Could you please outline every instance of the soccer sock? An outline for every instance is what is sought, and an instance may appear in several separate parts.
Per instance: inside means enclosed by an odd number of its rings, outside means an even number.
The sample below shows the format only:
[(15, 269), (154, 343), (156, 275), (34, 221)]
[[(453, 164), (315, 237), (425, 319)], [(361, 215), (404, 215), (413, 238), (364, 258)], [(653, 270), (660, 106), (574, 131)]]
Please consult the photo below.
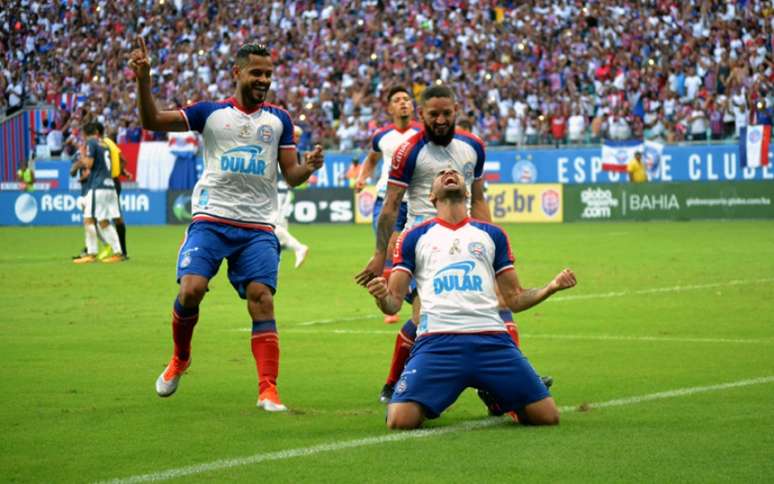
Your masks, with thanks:
[(180, 359), (187, 361), (190, 357), (192, 335), (199, 316), (199, 307), (191, 308), (187, 308), (182, 305), (176, 296), (172, 316), (172, 324), (174, 347), (174, 355)]
[(404, 368), (416, 338), (416, 326), (410, 318), (403, 326), (397, 336), (389, 373), (386, 384), (393, 385), (397, 382)]
[(303, 248), (303, 244), (294, 237), (290, 233), (286, 231), (287, 237), (287, 241), (286, 246), (290, 249), (294, 251), (297, 251)]
[(121, 245), (115, 227), (109, 223), (106, 227), (102, 228), (102, 232), (104, 237), (106, 241), (113, 251), (114, 254), (121, 254)]
[(90, 255), (96, 255), (98, 251), (97, 230), (95, 224), (85, 224), (85, 240), (87, 252)]
[(518, 348), (521, 349), (520, 342), (520, 338), (517, 326), (513, 320), (513, 316), (511, 311), (506, 309), (499, 310), (499, 314), (505, 325), (507, 331)]
[(118, 223), (114, 226), (117, 233), (121, 248), (121, 253), (126, 256), (127, 255), (126, 244), (126, 227), (125, 223)]
[(288, 247), (288, 240), (289, 234), (286, 228), (281, 225), (277, 225), (274, 230), (274, 232), (278, 239), (282, 247)]
[(275, 320), (265, 320), (263, 321), (253, 321), (252, 326), (251, 349), (256, 362), (259, 384), (259, 398), (265, 391), (276, 387), (277, 380), (279, 369), (279, 360), (280, 354), (278, 337)]

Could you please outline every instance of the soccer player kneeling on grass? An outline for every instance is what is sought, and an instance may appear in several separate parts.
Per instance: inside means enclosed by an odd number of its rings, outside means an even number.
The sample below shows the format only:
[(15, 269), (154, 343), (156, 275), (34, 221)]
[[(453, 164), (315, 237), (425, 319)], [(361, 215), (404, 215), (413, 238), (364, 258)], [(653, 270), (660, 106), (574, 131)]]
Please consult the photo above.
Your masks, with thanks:
[(430, 199), (437, 209), (437, 217), (417, 226), (407, 233), (395, 250), (393, 272), (388, 282), (382, 277), (373, 278), (366, 286), (384, 314), (394, 314), (399, 310), (413, 276), (416, 281), (422, 304), (416, 342), (388, 407), (387, 426), (392, 429), (415, 429), (427, 418), (436, 418), (469, 386), (488, 394), (490, 412), (494, 414), (512, 413), (521, 424), (552, 425), (559, 423), (559, 411), (547, 388), (508, 334), (497, 309), (496, 283), (509, 307), (514, 312), (523, 311), (543, 301), (558, 291), (576, 286), (575, 274), (566, 268), (543, 288), (526, 289), (521, 287), (513, 266), (513, 258), (507, 236), (502, 228), (467, 217), (467, 191), (463, 176), (455, 169), (444, 169), (434, 178)]

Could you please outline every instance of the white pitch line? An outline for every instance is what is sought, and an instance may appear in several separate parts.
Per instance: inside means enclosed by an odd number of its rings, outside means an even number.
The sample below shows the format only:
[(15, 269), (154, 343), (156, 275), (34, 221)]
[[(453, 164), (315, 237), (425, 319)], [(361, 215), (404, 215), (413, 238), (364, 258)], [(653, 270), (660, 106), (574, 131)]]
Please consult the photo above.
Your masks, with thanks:
[(619, 297), (634, 295), (641, 295), (661, 293), (676, 292), (714, 288), (720, 287), (740, 285), (760, 283), (774, 282), (774, 278), (766, 278), (762, 279), (740, 280), (732, 280), (725, 282), (667, 287), (657, 288), (643, 289), (631, 291), (616, 291), (605, 293), (558, 296), (547, 300), (546, 302), (556, 302), (591, 299)]
[[(163, 471), (100, 482), (114, 484), (124, 484), (161, 481), (209, 472), (256, 464), (260, 462), (282, 460), (313, 455), (325, 452), (333, 452), (341, 450), (429, 437), (505, 424), (508, 420), (500, 418), (488, 418), (463, 423), (441, 428), (401, 432), (378, 436), (306, 447), (259, 454), (240, 458), (224, 459), (202, 464), (170, 469)], [(657, 400), (774, 382), (774, 376), (769, 376), (708, 386), (690, 387), (584, 405), (587, 409), (595, 409), (635, 404)], [(559, 411), (566, 413), (578, 411), (578, 406), (562, 406)]]

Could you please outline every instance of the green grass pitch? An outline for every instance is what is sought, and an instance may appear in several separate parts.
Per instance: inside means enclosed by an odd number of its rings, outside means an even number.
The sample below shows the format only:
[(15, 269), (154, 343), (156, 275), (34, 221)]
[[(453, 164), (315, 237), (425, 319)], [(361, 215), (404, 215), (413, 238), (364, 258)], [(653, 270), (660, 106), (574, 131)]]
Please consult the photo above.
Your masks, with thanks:
[(84, 244), (81, 228), (0, 228), (0, 395), (0, 482), (83, 482), (172, 478), (177, 481), (315, 482), (773, 482), (774, 473), (774, 223), (741, 221), (734, 222), (618, 223), (507, 226), (524, 286), (543, 285), (564, 266), (576, 270), (579, 286), (517, 316), (525, 353), (539, 372), (556, 377), (553, 395), (564, 410), (559, 428), (529, 428), (486, 417), (485, 409), (470, 389), (440, 418), (427, 424), (428, 433), (387, 432), (377, 395), (385, 378), (398, 325), (385, 325), (366, 291), (353, 284), (353, 275), (366, 263), (374, 243), (367, 226), (292, 226), (292, 233), (313, 248), (303, 268), (292, 270), (292, 254), (284, 254), (275, 304), (282, 349), (280, 389), (290, 414), (269, 414), (254, 407), (257, 395), (255, 369), (249, 346), (250, 321), (245, 306), (227, 282), (223, 265), (204, 301), (193, 342), (193, 364), (173, 398), (157, 398), (153, 384), (171, 354), (170, 310), (177, 288), (173, 270), (184, 227), (128, 227), (129, 263), (76, 266), (69, 260)]

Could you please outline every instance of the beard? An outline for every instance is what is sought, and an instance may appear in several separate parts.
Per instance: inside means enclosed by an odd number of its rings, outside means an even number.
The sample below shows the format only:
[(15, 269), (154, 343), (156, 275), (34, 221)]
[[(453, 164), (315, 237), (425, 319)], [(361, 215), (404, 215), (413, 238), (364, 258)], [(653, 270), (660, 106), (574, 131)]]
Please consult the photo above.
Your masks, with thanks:
[(433, 128), (425, 123), (424, 127), (427, 135), (428, 139), (435, 144), (443, 146), (447, 146), (451, 141), (454, 137), (456, 124), (456, 120), (450, 123), (447, 131), (443, 134), (439, 134), (434, 131)]
[(264, 92), (256, 91), (252, 84), (247, 84), (242, 87), (242, 96), (245, 103), (249, 106), (254, 106), (259, 104), (265, 101), (268, 93), (268, 89)]

